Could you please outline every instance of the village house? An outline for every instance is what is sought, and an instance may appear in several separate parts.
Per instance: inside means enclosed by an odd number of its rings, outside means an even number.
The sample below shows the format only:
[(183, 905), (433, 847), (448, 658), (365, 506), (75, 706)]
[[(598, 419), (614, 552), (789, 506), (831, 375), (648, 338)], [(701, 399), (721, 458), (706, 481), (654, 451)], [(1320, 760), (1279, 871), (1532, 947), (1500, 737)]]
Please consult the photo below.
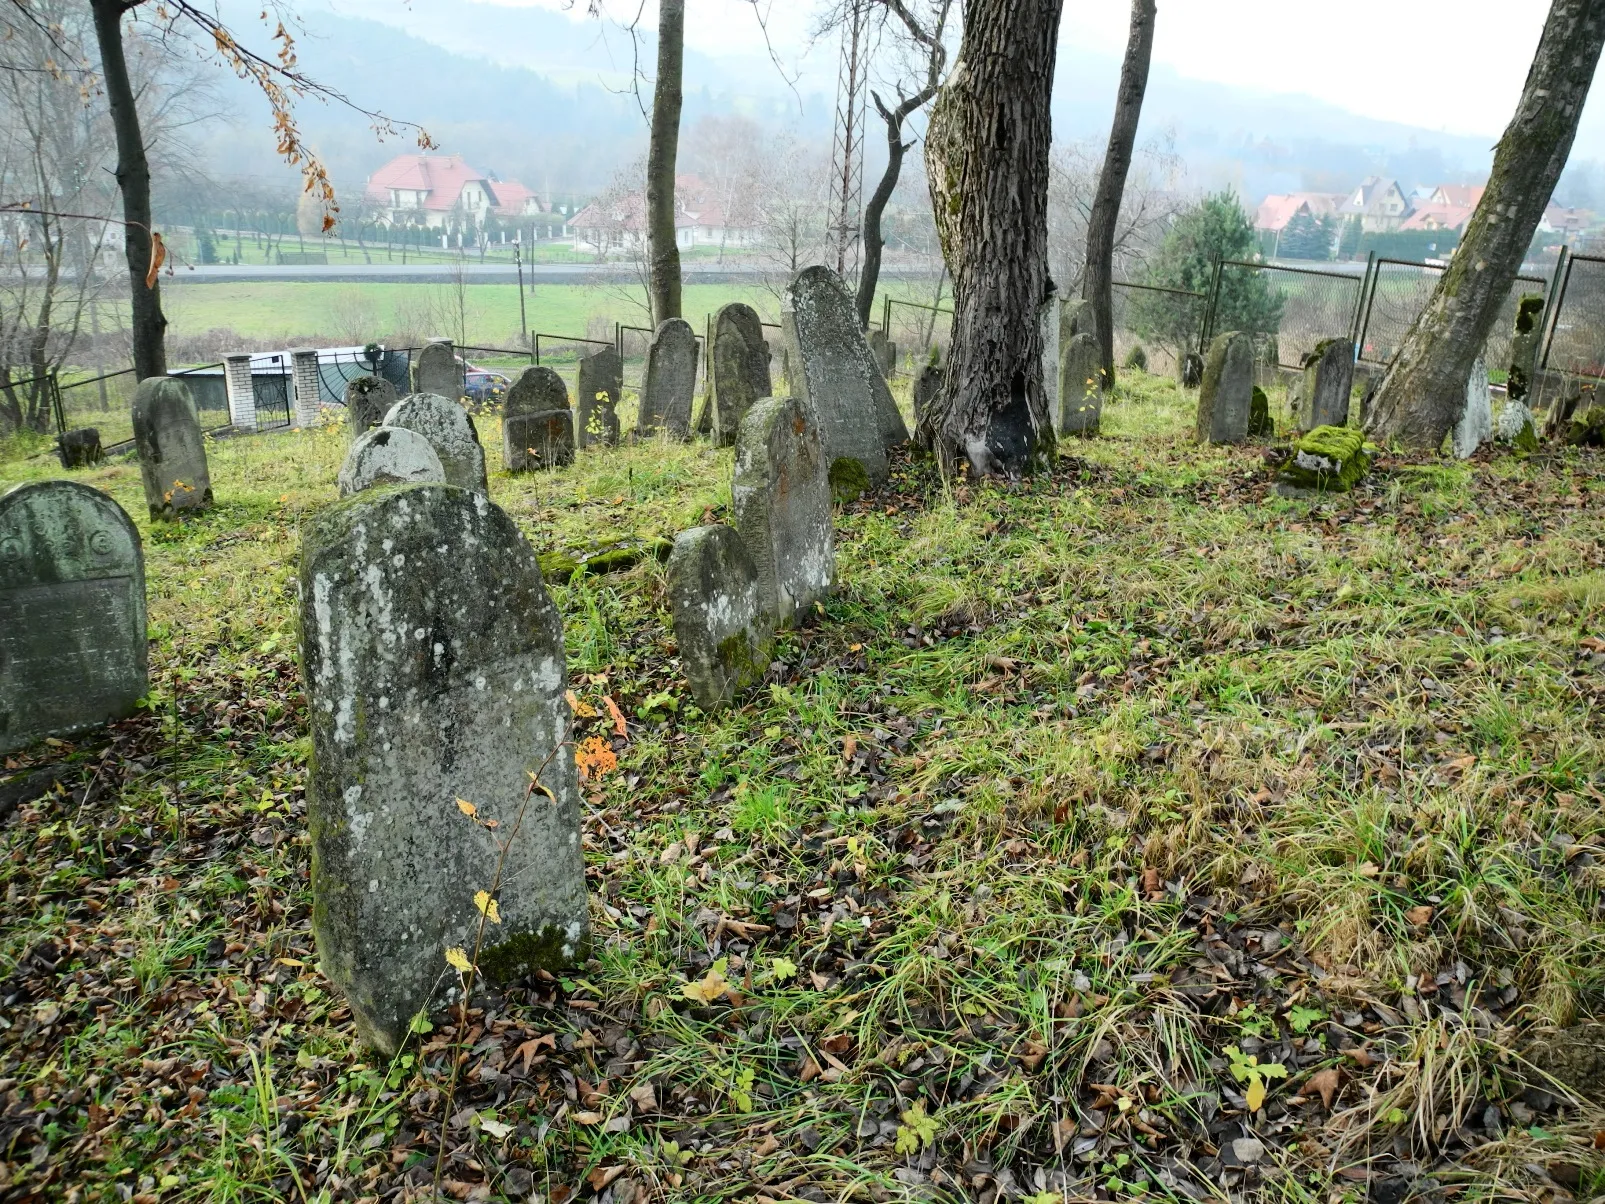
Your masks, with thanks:
[[(714, 247), (728, 250), (754, 246), (759, 236), (755, 215), (731, 216), (717, 199), (714, 189), (695, 174), (676, 175), (675, 198), (676, 241), (679, 248)], [(631, 191), (604, 195), (578, 211), (566, 224), (566, 232), (573, 238), (576, 251), (604, 254), (613, 251), (631, 251), (646, 244), (646, 204), (643, 192)]]
[(385, 224), (419, 226), (431, 229), (483, 228), (492, 217), (510, 226), (524, 227), (533, 225), (537, 237), (550, 237), (561, 231), (562, 221), (535, 193), (517, 181), (503, 181), (468, 165), (460, 155), (406, 154), (395, 158), (369, 176), (363, 197), (366, 203), (379, 211)]
[(1337, 210), (1341, 219), (1358, 218), (1366, 232), (1384, 232), (1398, 230), (1411, 213), (1411, 204), (1397, 180), (1371, 176), (1365, 179)]

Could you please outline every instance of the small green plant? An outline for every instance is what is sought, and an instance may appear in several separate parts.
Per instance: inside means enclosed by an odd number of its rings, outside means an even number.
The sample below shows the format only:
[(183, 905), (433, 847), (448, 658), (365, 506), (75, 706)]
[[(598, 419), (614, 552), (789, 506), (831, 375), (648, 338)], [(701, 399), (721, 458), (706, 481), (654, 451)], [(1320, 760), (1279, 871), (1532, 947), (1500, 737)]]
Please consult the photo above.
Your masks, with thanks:
[(1237, 1046), (1226, 1046), (1223, 1052), (1230, 1058), (1229, 1072), (1235, 1081), (1246, 1084), (1245, 1097), (1250, 1111), (1258, 1111), (1263, 1105), (1267, 1096), (1269, 1081), (1273, 1079), (1286, 1079), (1288, 1075), (1286, 1067), (1279, 1063), (1261, 1064), (1256, 1056), (1246, 1055)]
[(1307, 1008), (1300, 1005), (1294, 1005), (1287, 1013), (1288, 1022), (1294, 1033), (1301, 1035), (1308, 1033), (1312, 1026), (1325, 1018), (1325, 1013), (1319, 1009)]
[(895, 1136), (894, 1148), (897, 1153), (907, 1155), (918, 1153), (921, 1149), (934, 1144), (938, 1132), (935, 1120), (927, 1115), (922, 1101), (915, 1101), (910, 1108), (901, 1112), (901, 1122)]

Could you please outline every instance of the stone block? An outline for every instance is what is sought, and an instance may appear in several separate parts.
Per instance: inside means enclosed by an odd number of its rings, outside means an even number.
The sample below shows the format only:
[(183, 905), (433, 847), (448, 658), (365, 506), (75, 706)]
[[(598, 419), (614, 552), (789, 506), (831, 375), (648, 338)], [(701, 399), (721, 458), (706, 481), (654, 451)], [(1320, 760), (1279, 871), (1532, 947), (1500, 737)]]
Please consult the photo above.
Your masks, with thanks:
[(782, 626), (796, 625), (833, 588), (835, 577), (834, 531), (828, 467), (819, 433), (798, 401), (786, 397), (760, 400), (747, 415), (738, 433), (732, 496), (737, 531), (757, 571), (765, 610)]
[(1363, 434), (1356, 429), (1325, 426), (1306, 433), (1294, 444), (1292, 457), (1281, 471), (1279, 482), (1296, 490), (1343, 492), (1353, 488), (1370, 470), (1373, 450), (1366, 445)]
[(727, 526), (701, 526), (681, 533), (675, 540), (667, 571), (675, 637), (693, 697), (701, 708), (710, 712), (727, 704), (744, 690), (760, 681), (771, 659), (774, 645), (774, 620), (764, 609), (758, 572), (737, 532)]

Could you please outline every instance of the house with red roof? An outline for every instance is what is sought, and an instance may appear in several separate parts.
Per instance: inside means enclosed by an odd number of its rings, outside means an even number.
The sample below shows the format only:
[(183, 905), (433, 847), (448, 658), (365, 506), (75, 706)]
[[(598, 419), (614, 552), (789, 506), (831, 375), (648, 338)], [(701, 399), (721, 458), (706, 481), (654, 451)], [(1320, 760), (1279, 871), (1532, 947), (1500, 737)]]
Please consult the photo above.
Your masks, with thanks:
[[(729, 249), (754, 245), (758, 238), (756, 215), (730, 215), (718, 198), (715, 189), (693, 173), (676, 175), (675, 200), (676, 243), (682, 250), (698, 246), (714, 246)], [(580, 209), (567, 223), (567, 231), (574, 237), (576, 250), (600, 253), (644, 247), (647, 227), (645, 193), (615, 191)]]
[(1291, 194), (1274, 194), (1266, 197), (1257, 210), (1255, 222), (1256, 229), (1278, 234), (1282, 233), (1293, 219), (1302, 214), (1316, 219), (1333, 215), (1345, 199), (1345, 195), (1304, 192)]
[(466, 226), (483, 227), (490, 216), (517, 224), (521, 219), (550, 213), (535, 193), (516, 181), (503, 181), (466, 163), (462, 156), (420, 153), (397, 156), (369, 176), (363, 200), (383, 213), (388, 224), (441, 228)]

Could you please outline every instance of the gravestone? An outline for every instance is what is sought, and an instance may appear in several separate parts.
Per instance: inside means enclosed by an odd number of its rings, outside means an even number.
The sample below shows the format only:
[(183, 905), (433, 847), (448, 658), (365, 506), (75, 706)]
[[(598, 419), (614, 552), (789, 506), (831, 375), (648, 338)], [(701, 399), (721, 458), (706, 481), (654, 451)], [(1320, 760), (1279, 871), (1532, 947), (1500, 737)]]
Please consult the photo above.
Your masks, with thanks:
[(150, 377), (139, 383), (132, 405), (132, 425), (146, 498), (152, 518), (171, 517), (208, 508), (213, 502), (206, 451), (198, 416), (188, 388), (180, 381), (167, 377)]
[(1182, 355), (1178, 370), (1178, 377), (1180, 385), (1186, 389), (1196, 388), (1200, 386), (1204, 373), (1204, 358), (1195, 351), (1187, 351)]
[(1490, 386), (1485, 360), (1480, 356), (1474, 361), (1467, 380), (1464, 405), (1450, 437), (1453, 456), (1462, 460), (1470, 458), (1482, 444), (1490, 440), (1493, 433), (1493, 419)]
[(895, 371), (897, 351), (897, 344), (889, 339), (888, 335), (884, 330), (872, 329), (867, 332), (866, 340), (875, 364), (883, 379), (889, 380)]
[[(563, 745), (570, 723), (561, 617), (546, 592), (535, 553), (506, 514), (480, 494), (440, 484), (358, 493), (315, 514), (305, 530), (300, 569), (301, 653), (314, 753), (307, 795), (312, 854), (313, 923), (322, 970), (343, 992), (365, 1043), (393, 1055), (417, 1012), (458, 998), (458, 976), (447, 968), (446, 950), (473, 951), (480, 918), (474, 893), (494, 889), (499, 840), (508, 846), (497, 900), (500, 923), (486, 925), (479, 966), (491, 981), (505, 982), (572, 964), (586, 955), (588, 924), (574, 755)], [(534, 794), (519, 818), (533, 772), (554, 797)], [(477, 819), (465, 815), (458, 799), (475, 808)]]
[(1050, 423), (1057, 424), (1062, 393), (1061, 365), (1065, 342), (1061, 337), (1061, 331), (1064, 306), (1050, 284), (1049, 298), (1038, 308), (1039, 336), (1041, 340), (1041, 364), (1044, 399)]
[(572, 463), (574, 444), (573, 416), (570, 409), (566, 384), (556, 372), (545, 366), (528, 366), (521, 370), (504, 397), (502, 430), (504, 467), (510, 472), (520, 472)]
[(575, 437), (577, 446), (584, 447), (594, 443), (612, 446), (618, 444), (620, 429), (616, 408), (623, 392), (623, 363), (616, 349), (609, 347), (580, 361), (578, 369), (578, 395), (576, 401)]
[(1252, 390), (1247, 435), (1252, 438), (1270, 437), (1275, 435), (1275, 424), (1271, 414), (1268, 395), (1262, 387), (1255, 385)]
[(407, 428), (423, 436), (435, 450), (445, 473), (446, 483), (482, 493), (488, 492), (484, 451), (472, 420), (460, 404), (439, 395), (413, 394), (398, 401), (385, 415), (383, 426)]
[(1518, 300), (1516, 320), (1511, 345), (1509, 370), (1507, 380), (1507, 397), (1514, 401), (1524, 401), (1531, 391), (1536, 365), (1538, 345), (1541, 338), (1545, 300), (1541, 294), (1524, 294)]
[(57, 480), (21, 484), (0, 496), (0, 724), (0, 754), (12, 752), (47, 736), (67, 734), (131, 715), (148, 689), (146, 605), (141, 539), (127, 514), (106, 494), (75, 482)]
[(1321, 426), (1343, 427), (1347, 425), (1354, 377), (1354, 344), (1346, 339), (1328, 339), (1318, 343), (1303, 360), (1303, 372), (1299, 387), (1297, 421), (1301, 429), (1309, 431)]
[(1060, 366), (1058, 391), (1060, 400), (1058, 434), (1063, 435), (1095, 435), (1099, 430), (1103, 397), (1101, 359), (1101, 353), (1096, 340), (1091, 334), (1083, 332), (1072, 336), (1064, 347)]
[(98, 428), (79, 428), (61, 433), (57, 439), (58, 456), (64, 469), (84, 468), (98, 464), (103, 460), (103, 451)]
[(764, 609), (779, 625), (791, 626), (807, 615), (816, 600), (829, 593), (835, 581), (834, 537), (828, 465), (818, 432), (799, 401), (789, 398), (769, 398), (759, 401), (748, 414), (738, 433), (732, 497), (736, 528), (758, 574)]
[(414, 394), (433, 394), (455, 402), (460, 401), (463, 395), (463, 370), (457, 360), (452, 342), (448, 340), (432, 340), (418, 352), (412, 363), (412, 389)]
[(912, 390), (915, 423), (916, 427), (921, 423), (928, 408), (943, 386), (944, 370), (939, 364), (926, 363), (915, 377)]
[(886, 481), (889, 471), (885, 448), (908, 441), (908, 431), (858, 325), (853, 298), (837, 274), (821, 265), (804, 269), (787, 289), (783, 311), (783, 324), (790, 357), (792, 393), (817, 429), (827, 465), (841, 458), (858, 460), (873, 484)]
[(354, 439), (382, 423), (384, 416), (399, 399), (396, 387), (389, 381), (379, 376), (363, 375), (354, 378), (347, 383), (344, 393), (349, 436)]
[(381, 426), (365, 432), (352, 443), (338, 476), (337, 483), (340, 498), (346, 497), (375, 485), (445, 483), (444, 469), (433, 447), (422, 435), (402, 427)]
[(1537, 418), (1523, 400), (1508, 397), (1495, 422), (1495, 437), (1498, 442), (1515, 446), (1519, 450), (1530, 453), (1538, 451)]
[(678, 534), (669, 559), (667, 572), (675, 638), (693, 696), (700, 707), (709, 712), (729, 702), (742, 691), (761, 680), (770, 661), (774, 643), (774, 621), (764, 610), (758, 573), (738, 533), (728, 526), (701, 526)]
[(1062, 305), (1060, 313), (1059, 334), (1061, 345), (1067, 345), (1069, 341), (1078, 335), (1085, 334), (1097, 339), (1098, 335), (1097, 331), (1096, 312), (1092, 302), (1085, 299), (1066, 300)]
[(710, 375), (711, 427), (720, 445), (733, 444), (742, 420), (755, 402), (771, 395), (770, 350), (764, 337), (761, 319), (755, 310), (743, 303), (732, 303), (721, 308), (715, 317)]
[(1247, 436), (1254, 384), (1255, 356), (1252, 335), (1240, 332), (1225, 332), (1212, 341), (1202, 378), (1196, 421), (1196, 439), (1202, 443), (1241, 443)]
[(683, 319), (669, 318), (658, 325), (648, 350), (644, 379), (640, 395), (638, 429), (643, 432), (665, 431), (672, 437), (680, 439), (688, 438), (691, 430), (691, 414), (696, 377), (698, 350), (694, 331)]

